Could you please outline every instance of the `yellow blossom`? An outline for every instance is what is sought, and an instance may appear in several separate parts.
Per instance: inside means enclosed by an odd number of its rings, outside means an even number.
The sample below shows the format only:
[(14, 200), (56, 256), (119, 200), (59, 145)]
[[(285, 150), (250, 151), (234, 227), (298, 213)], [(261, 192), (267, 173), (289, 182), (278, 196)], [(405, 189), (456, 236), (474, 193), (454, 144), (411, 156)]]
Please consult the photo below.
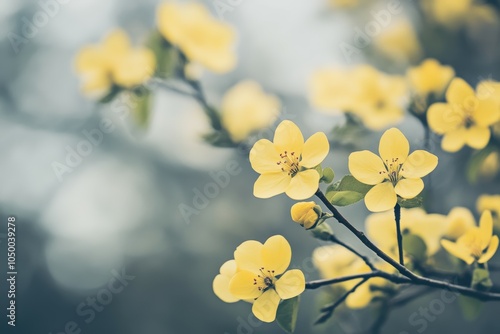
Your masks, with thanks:
[[(401, 218), (400, 223), (402, 232), (408, 232), (421, 238), (427, 246), (427, 256), (433, 256), (440, 248), (440, 240), (446, 232), (447, 225), (445, 216), (437, 214), (428, 214), (422, 208), (403, 209), (401, 211)], [(366, 232), (369, 238), (380, 248), (394, 259), (398, 259), (398, 251), (397, 236), (394, 213), (390, 211), (379, 213), (375, 213), (368, 216), (365, 223)]]
[(436, 167), (438, 163), (438, 159), (435, 155), (423, 150), (418, 150), (409, 155), (409, 142), (400, 130), (395, 128), (391, 128), (382, 135), (379, 145), (379, 151), (380, 157), (373, 153), (366, 150), (352, 153), (349, 157), (349, 169), (351, 173), (358, 181), (370, 185), (375, 185), (368, 192), (365, 197), (365, 203), (368, 209), (373, 212), (379, 212), (388, 210), (394, 207), (397, 202), (397, 196), (406, 199), (410, 199), (415, 197), (424, 189), (424, 184), (421, 178), (433, 171)]
[(102, 44), (89, 46), (83, 48), (76, 57), (75, 65), (78, 73), (82, 76), (84, 92), (95, 95), (103, 95), (108, 92), (113, 84), (128, 88), (144, 83), (153, 74), (156, 64), (156, 60), (152, 51), (146, 48), (132, 48), (128, 37), (124, 31), (120, 30), (115, 30), (108, 35), (104, 40)]
[(441, 143), (443, 150), (450, 152), (455, 152), (459, 150), (466, 144), (475, 149), (483, 149), (488, 143), (491, 135), (489, 127), (499, 119), (498, 107), (493, 97), (477, 93), (462, 79), (454, 78), (447, 90), (446, 95), (447, 103), (435, 103), (428, 109), (427, 118), (430, 127), (434, 132), (444, 135)]
[[(372, 271), (367, 264), (357, 256), (340, 245), (331, 245), (329, 246), (323, 246), (315, 249), (313, 253), (313, 263), (320, 273), (321, 277), (325, 279), (329, 279), (352, 275), (368, 273)], [(371, 302), (374, 297), (383, 295), (383, 292), (372, 289), (373, 286), (382, 287), (390, 285), (388, 281), (382, 278), (376, 277), (370, 279), (364, 284), (357, 288), (356, 291), (349, 295), (346, 300), (346, 304), (349, 308), (354, 309), (364, 308)], [(334, 284), (348, 291), (363, 279), (356, 279)], [(376, 264), (377, 269), (391, 273), (395, 270), (390, 265), (388, 266), (383, 263)]]
[(271, 322), (275, 320), (277, 309), (279, 304), (282, 299), (290, 299), (302, 293), (305, 288), (305, 277), (301, 270), (295, 269), (286, 271), (291, 261), (291, 249), (289, 244), (283, 236), (276, 235), (271, 237), (263, 244), (257, 241), (247, 241), (241, 244), (236, 250), (234, 254), (236, 265), (238, 269), (235, 275), (231, 279), (229, 285), (229, 291), (232, 296), (241, 299), (254, 299), (252, 310), (253, 314), (260, 320), (266, 322)]
[(401, 63), (406, 63), (419, 57), (422, 51), (415, 31), (411, 23), (408, 19), (399, 19), (389, 25), (390, 26), (382, 31), (375, 39), (374, 44), (378, 51), (388, 58)]
[(330, 68), (323, 68), (314, 72), (311, 78), (309, 87), (310, 101), (313, 106), (324, 112), (339, 111), (345, 112), (349, 111), (353, 112), (352, 107), (357, 99), (355, 95), (359, 88), (360, 83), (356, 82), (352, 82), (352, 69)]
[(252, 81), (243, 81), (231, 88), (225, 95), (222, 101), (221, 107), (222, 113), (222, 123), (224, 127), (229, 133), (233, 141), (240, 142), (247, 138), (253, 132), (269, 127), (277, 118), (279, 113), (280, 103), (278, 99), (274, 96), (265, 94), (257, 83)]
[(166, 2), (160, 5), (157, 14), (157, 23), (160, 33), (171, 43), (179, 47), (189, 60), (200, 64), (212, 71), (218, 73), (223, 73), (233, 69), (236, 63), (236, 57), (233, 50), (233, 46), (235, 39), (235, 34), (231, 26), (225, 23), (217, 21), (211, 16), (209, 12), (202, 4), (193, 2), (184, 3), (170, 2)]
[(473, 215), (469, 209), (461, 207), (456, 207), (451, 210), (448, 215), (446, 221), (447, 228), (444, 236), (449, 239), (456, 240), (466, 233), (470, 229), (475, 227), (476, 223)]
[(434, 21), (438, 23), (452, 28), (456, 27), (465, 20), (470, 10), (474, 0), (441, 0), (437, 1), (433, 0), (424, 0), (422, 3), (424, 10)]
[(500, 195), (482, 195), (478, 198), (477, 203), (477, 209), (480, 213), (484, 211), (489, 210), (493, 213), (498, 217), (500, 217)]
[(319, 216), (320, 209), (314, 201), (309, 202), (301, 202), (294, 204), (291, 208), (291, 216), (293, 221), (298, 223), (306, 229), (310, 229), (310, 228), (314, 227), (318, 220)]
[(237, 266), (235, 260), (229, 260), (222, 265), (220, 269), (220, 274), (216, 276), (213, 282), (213, 288), (214, 292), (219, 298), (225, 302), (229, 303), (233, 303), (239, 301), (239, 299), (232, 295), (229, 290), (229, 285), (230, 281), (237, 271)]
[(293, 199), (302, 200), (310, 197), (318, 190), (320, 175), (314, 168), (324, 160), (329, 151), (329, 143), (325, 134), (320, 132), (313, 134), (305, 143), (301, 131), (293, 122), (285, 120), (278, 125), (272, 142), (266, 139), (262, 139), (256, 142), (250, 152), (249, 156), (252, 167), (257, 173), (261, 174), (254, 184), (254, 195), (259, 198), (269, 198), (284, 192)]
[(499, 244), (499, 240), (498, 236), (493, 236), (493, 219), (490, 211), (486, 210), (481, 216), (479, 226), (468, 229), (455, 243), (449, 240), (442, 240), (441, 243), (443, 247), (452, 255), (462, 260), (470, 265), (476, 261), (481, 264), (491, 260), (497, 249)]
[(442, 95), (455, 74), (453, 67), (442, 65), (436, 60), (430, 58), (425, 60), (418, 66), (410, 68), (407, 72), (407, 77), (412, 91), (417, 95), (425, 97), (431, 94), (438, 96)]

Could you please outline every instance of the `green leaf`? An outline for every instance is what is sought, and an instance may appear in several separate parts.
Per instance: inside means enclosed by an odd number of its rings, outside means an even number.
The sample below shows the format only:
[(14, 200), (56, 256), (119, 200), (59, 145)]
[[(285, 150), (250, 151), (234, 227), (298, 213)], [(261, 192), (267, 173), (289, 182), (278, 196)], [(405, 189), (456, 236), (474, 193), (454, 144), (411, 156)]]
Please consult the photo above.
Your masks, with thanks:
[(327, 184), (332, 182), (334, 178), (335, 175), (333, 169), (329, 167), (326, 168), (322, 170), (322, 175), (320, 181), (321, 182), (327, 183)]
[(277, 321), (279, 325), (285, 332), (289, 333), (293, 333), (295, 329), (297, 318), (300, 299), (300, 295), (290, 299), (284, 300), (279, 304), (277, 312)]
[(459, 295), (458, 298), (459, 303), (462, 313), (464, 317), (467, 321), (473, 321), (478, 318), (479, 315), (482, 309), (483, 303), (480, 301), (476, 299), (467, 296), (461, 295)]
[(175, 73), (176, 68), (179, 62), (179, 56), (177, 50), (157, 31), (153, 31), (149, 37), (146, 43), (146, 47), (150, 48), (155, 55), (157, 64), (156, 65), (156, 70), (155, 76), (163, 79), (167, 78), (172, 77)]
[(493, 284), (490, 278), (488, 270), (483, 268), (477, 268), (473, 271), (473, 275), (471, 285), (472, 288), (476, 288), (480, 287), (485, 288), (490, 288), (494, 285)]
[(342, 206), (350, 205), (355, 203), (363, 199), (366, 194), (372, 187), (372, 186), (364, 184), (355, 179), (352, 175), (346, 175), (339, 181), (331, 185), (327, 188), (326, 197), (333, 205)]
[(413, 258), (419, 262), (425, 261), (427, 252), (427, 247), (423, 239), (416, 235), (408, 233), (403, 234), (403, 246), (404, 252), (408, 255), (412, 256)]
[(152, 97), (151, 91), (144, 89), (139, 92), (135, 92), (132, 96), (133, 108), (133, 114), (134, 114), (138, 124), (143, 127), (147, 125), (149, 120), (150, 113), (152, 105)]
[(400, 197), (398, 197), (398, 204), (403, 208), (410, 208), (421, 207), (423, 203), (423, 199), (420, 195), (416, 197), (411, 199), (404, 199)]

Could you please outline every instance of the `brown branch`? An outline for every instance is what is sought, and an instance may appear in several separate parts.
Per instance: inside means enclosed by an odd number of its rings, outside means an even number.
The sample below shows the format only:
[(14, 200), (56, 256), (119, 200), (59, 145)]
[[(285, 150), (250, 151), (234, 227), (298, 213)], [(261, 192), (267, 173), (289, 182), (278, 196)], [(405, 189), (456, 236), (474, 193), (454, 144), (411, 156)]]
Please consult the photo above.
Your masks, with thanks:
[(400, 225), (401, 217), (401, 208), (400, 206), (397, 202), (394, 208), (394, 212), (396, 225), (397, 236), (398, 248), (399, 259), (399, 263), (403, 266), (406, 264), (404, 264), (403, 243), (403, 239), (401, 231), (401, 223)]

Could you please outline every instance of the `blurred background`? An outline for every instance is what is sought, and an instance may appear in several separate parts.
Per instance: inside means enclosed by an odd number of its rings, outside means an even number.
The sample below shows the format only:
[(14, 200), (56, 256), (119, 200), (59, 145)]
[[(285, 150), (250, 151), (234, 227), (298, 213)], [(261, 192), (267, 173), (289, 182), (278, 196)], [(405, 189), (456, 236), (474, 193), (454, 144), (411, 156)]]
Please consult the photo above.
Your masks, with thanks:
[[(121, 333), (125, 334), (218, 333), (279, 333), (277, 323), (263, 324), (253, 317), (248, 303), (226, 304), (213, 295), (212, 282), (221, 264), (230, 259), (235, 248), (248, 238), (264, 242), (270, 235), (283, 234), (293, 247), (292, 266), (303, 269), (307, 280), (319, 278), (311, 262), (311, 252), (321, 244), (290, 219), (289, 208), (294, 202), (284, 195), (265, 200), (255, 198), (251, 193), (257, 175), (250, 167), (246, 149), (218, 148), (205, 143), (200, 136), (210, 130), (207, 119), (194, 99), (161, 89), (156, 90), (148, 127), (137, 127), (126, 105), (98, 104), (81, 93), (80, 82), (74, 68), (74, 57), (82, 46), (98, 42), (111, 28), (122, 27), (138, 45), (155, 26), (156, 0), (59, 1), (49, 14), (40, 16), (49, 1), (0, 1), (0, 147), (2, 154), (0, 168), (0, 239), (2, 276), (0, 307), (5, 312), (6, 222), (9, 215), (17, 218), (17, 326), (11, 328), (2, 314), (1, 333)], [(400, 0), (401, 10), (373, 39), (382, 40), (348, 57), (339, 45), (353, 42), (357, 29), (365, 29), (366, 22), (376, 20), (373, 13), (388, 7), (388, 2), (352, 1), (221, 0), (204, 3), (215, 17), (232, 25), (237, 30), (237, 67), (224, 76), (205, 72), (200, 80), (210, 102), (217, 106), (226, 90), (240, 80), (251, 78), (282, 101), (281, 118), (295, 121), (307, 137), (318, 131), (330, 132), (345, 121), (342, 115), (319, 113), (308, 101), (310, 74), (322, 66), (346, 67), (367, 62), (388, 73), (400, 74), (427, 56), (454, 67), (456, 74), (474, 85), (484, 78), (500, 78), (498, 1), (490, 1), (491, 11), (470, 11), (461, 26), (451, 28), (428, 24), (418, 1)], [(424, 327), (410, 322), (411, 315), (441, 296), (439, 290), (392, 312), (383, 333), (439, 333), (445, 330), (461, 333), (492, 333), (498, 325), (498, 304), (487, 303), (478, 318), (470, 323), (462, 318), (457, 301), (449, 304)], [(499, 179), (473, 186), (464, 181), (464, 164), (470, 153), (443, 154), (435, 137), (430, 150), (440, 155), (440, 165), (432, 177), (432, 194), (426, 202), (427, 211), (446, 214), (457, 204), (474, 209), (478, 194), (499, 192)], [(343, 311), (325, 326), (311, 326), (322, 304), (318, 290), (303, 293), (296, 333), (361, 333), (371, 328), (366, 311)], [(338, 177), (347, 173), (347, 155), (356, 148), (335, 143), (325, 165), (333, 167)], [(188, 215), (182, 212), (183, 205), (195, 208), (204, 187), (229, 168), (235, 171), (226, 183)], [(423, 147), (424, 130), (416, 118), (408, 117), (397, 126), (408, 136), (413, 149)], [(89, 134), (104, 124), (109, 131), (80, 158), (72, 156)], [(368, 212), (362, 203), (341, 210), (360, 229)], [(375, 150), (381, 131), (362, 136), (359, 147)], [(342, 227), (333, 225), (337, 235), (364, 250)], [(409, 42), (409, 35), (398, 36), (403, 21), (411, 26), (416, 42)], [(62, 175), (58, 163), (69, 165)], [(273, 131), (262, 133), (262, 137), (270, 137)]]

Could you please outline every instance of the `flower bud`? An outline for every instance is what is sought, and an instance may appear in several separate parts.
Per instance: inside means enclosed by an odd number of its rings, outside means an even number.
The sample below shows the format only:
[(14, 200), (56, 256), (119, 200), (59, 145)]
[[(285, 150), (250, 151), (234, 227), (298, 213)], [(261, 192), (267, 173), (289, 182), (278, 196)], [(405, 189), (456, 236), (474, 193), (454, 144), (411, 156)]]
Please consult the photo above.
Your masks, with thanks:
[(320, 207), (313, 201), (309, 202), (300, 202), (293, 205), (291, 209), (291, 214), (292, 220), (298, 223), (306, 229), (314, 228), (317, 224), (319, 219), (322, 215), (322, 211)]

